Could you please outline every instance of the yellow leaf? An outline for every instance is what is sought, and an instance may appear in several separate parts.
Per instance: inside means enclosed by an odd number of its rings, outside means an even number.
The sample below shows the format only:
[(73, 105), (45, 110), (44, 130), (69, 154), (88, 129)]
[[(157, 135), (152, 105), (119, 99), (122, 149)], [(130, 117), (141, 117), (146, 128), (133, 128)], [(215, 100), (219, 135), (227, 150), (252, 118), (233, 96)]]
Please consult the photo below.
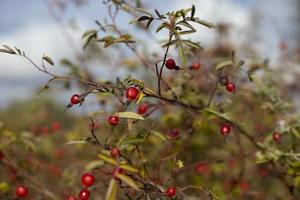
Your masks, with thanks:
[(144, 120), (143, 116), (140, 115), (134, 112), (117, 112), (119, 113), (115, 113), (114, 115), (120, 117), (120, 118), (135, 119), (140, 120)]
[(184, 166), (184, 162), (180, 160), (177, 160), (176, 164), (178, 167), (179, 168), (183, 168)]
[(117, 167), (118, 164), (116, 160), (109, 156), (102, 153), (101, 153), (97, 155), (99, 156), (98, 157), (102, 160), (113, 165), (116, 165)]
[(9, 184), (6, 182), (0, 182), (0, 191), (3, 193), (5, 193), (9, 191)]
[(125, 175), (120, 173), (116, 173), (116, 175), (114, 175), (126, 184), (136, 190), (139, 190), (139, 188), (135, 182), (134, 180), (133, 180), (129, 177)]
[(143, 92), (140, 92), (138, 98), (136, 102), (138, 104), (140, 104), (144, 96), (145, 96)]
[(106, 195), (105, 200), (115, 200), (116, 198), (117, 189), (118, 189), (115, 179), (113, 179), (115, 178), (111, 179), (109, 185)]

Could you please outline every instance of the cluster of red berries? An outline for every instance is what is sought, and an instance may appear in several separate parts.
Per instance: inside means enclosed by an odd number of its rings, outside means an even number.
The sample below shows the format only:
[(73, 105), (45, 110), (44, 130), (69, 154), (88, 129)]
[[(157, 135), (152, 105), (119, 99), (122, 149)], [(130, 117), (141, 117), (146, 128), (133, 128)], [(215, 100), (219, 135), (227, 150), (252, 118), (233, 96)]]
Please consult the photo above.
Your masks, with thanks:
[(233, 93), (231, 92), (235, 92), (236, 87), (234, 83), (228, 80), (230, 79), (226, 76), (221, 76), (220, 79), (220, 84), (224, 86), (225, 86), (225, 87), (227, 91)]
[(79, 193), (79, 199), (82, 200), (88, 200), (90, 196), (90, 192), (87, 188), (91, 186), (95, 183), (95, 176), (93, 174), (89, 173), (84, 173), (81, 178), (81, 182), (84, 187)]

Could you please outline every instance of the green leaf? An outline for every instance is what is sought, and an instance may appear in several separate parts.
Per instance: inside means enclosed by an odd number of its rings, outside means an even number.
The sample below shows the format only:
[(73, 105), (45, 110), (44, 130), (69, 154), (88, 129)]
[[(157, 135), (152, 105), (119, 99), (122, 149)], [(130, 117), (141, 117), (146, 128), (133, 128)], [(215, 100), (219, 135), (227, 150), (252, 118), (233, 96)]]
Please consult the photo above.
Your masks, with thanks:
[(120, 164), (120, 168), (125, 169), (123, 170), (128, 171), (134, 173), (138, 173), (139, 171), (139, 170), (130, 165), (126, 163), (124, 164)]
[(118, 165), (117, 161), (113, 158), (105, 154), (101, 153), (97, 155), (99, 156), (98, 157), (102, 160), (113, 165), (117, 165), (116, 166)]
[(241, 59), (237, 65), (237, 67), (240, 67), (244, 65), (245, 61), (242, 60)]
[(86, 165), (85, 170), (86, 171), (90, 171), (94, 170), (94, 169), (99, 167), (103, 165), (105, 163), (101, 160), (95, 160), (90, 162)]
[(116, 174), (115, 176), (121, 180), (123, 182), (129, 186), (136, 190), (139, 190), (139, 188), (133, 179), (130, 178), (130, 177), (120, 173), (116, 173)]
[(209, 28), (215, 28), (215, 25), (214, 24), (204, 20), (202, 20), (198, 18), (193, 18), (195, 19), (190, 19), (190, 20), (205, 26)]
[(90, 137), (88, 137), (78, 140), (73, 140), (69, 141), (66, 143), (64, 143), (64, 145), (68, 145), (79, 144), (83, 144), (90, 143), (94, 142), (94, 139)]
[(185, 21), (180, 21), (176, 24), (179, 25), (181, 25), (186, 27), (194, 31), (195, 33), (196, 30), (192, 25)]
[(151, 19), (151, 17), (147, 16), (142, 16), (138, 18), (138, 20), (139, 22)]
[(157, 29), (156, 28), (156, 33), (157, 33), (163, 29), (164, 27), (165, 29), (165, 26), (163, 22), (162, 25), (161, 23)]
[(195, 7), (196, 6), (192, 5), (191, 18), (192, 20), (194, 17), (195, 11)]
[(167, 141), (166, 137), (164, 135), (157, 131), (152, 131), (151, 133), (159, 138), (164, 141)]
[(162, 45), (163, 48), (174, 45), (180, 40), (176, 39), (174, 40), (173, 40)]
[(110, 181), (108, 189), (106, 195), (105, 200), (115, 200), (116, 198), (117, 191), (118, 189), (116, 180), (113, 177)]
[(50, 64), (50, 65), (54, 65), (54, 63), (52, 59), (48, 56), (45, 55), (41, 58), (44, 60)]
[(222, 119), (229, 121), (231, 121), (231, 118), (227, 115), (229, 114), (224, 113), (221, 113), (217, 111), (210, 108), (205, 108), (202, 110), (206, 112), (206, 113), (214, 115), (221, 118)]
[(220, 70), (227, 67), (233, 66), (233, 63), (230, 59), (229, 61), (225, 61), (220, 63), (216, 66), (216, 70)]
[(154, 10), (156, 14), (158, 17), (159, 18), (161, 18), (161, 15), (157, 9)]
[(150, 25), (154, 19), (155, 18), (150, 18), (146, 26), (146, 28), (149, 28)]
[(83, 33), (82, 38), (83, 39), (88, 36), (90, 35), (94, 35), (97, 34), (97, 30), (93, 29), (89, 30), (88, 30)]
[(193, 42), (189, 40), (182, 40), (183, 43), (191, 47), (198, 49), (204, 49), (197, 43)]
[(134, 112), (120, 112), (113, 114), (121, 118), (135, 119), (138, 120), (144, 120), (143, 116), (138, 114)]

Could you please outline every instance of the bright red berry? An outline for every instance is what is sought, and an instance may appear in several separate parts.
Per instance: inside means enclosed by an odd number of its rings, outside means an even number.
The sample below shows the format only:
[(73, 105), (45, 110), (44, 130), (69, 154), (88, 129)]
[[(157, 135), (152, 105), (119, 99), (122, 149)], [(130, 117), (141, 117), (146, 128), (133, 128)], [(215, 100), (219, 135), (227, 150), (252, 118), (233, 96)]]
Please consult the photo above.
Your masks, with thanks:
[(277, 132), (274, 132), (272, 135), (274, 141), (276, 142), (280, 142), (281, 140), (281, 134)]
[(26, 197), (28, 193), (28, 188), (27, 187), (23, 185), (19, 185), (19, 187), (18, 185), (15, 192), (17, 197), (19, 198)]
[(226, 136), (230, 134), (231, 130), (231, 125), (226, 123), (222, 125), (220, 129), (221, 134), (225, 137)]
[(119, 174), (123, 174), (124, 173), (124, 169), (119, 167), (118, 167), (114, 169), (112, 173), (114, 178), (117, 180), (121, 180), (116, 176)]
[(235, 88), (236, 88), (235, 84), (232, 82), (228, 82), (226, 85), (226, 90), (229, 92), (235, 92)]
[(172, 139), (174, 139), (178, 137), (179, 133), (179, 129), (177, 128), (173, 129), (171, 129), (168, 134), (168, 136)]
[(108, 119), (108, 123), (113, 126), (114, 126), (118, 125), (119, 121), (119, 117), (117, 116), (109, 116)]
[(76, 197), (75, 197), (71, 195), (72, 196), (68, 196), (64, 199), (67, 200), (77, 200)]
[(79, 99), (80, 95), (76, 94), (75, 94), (71, 97), (70, 101), (72, 105), (78, 104), (80, 102)]
[(135, 87), (129, 87), (128, 89), (127, 87), (126, 94), (126, 98), (130, 101), (135, 101), (138, 97), (140, 92), (139, 89), (138, 89)]
[(82, 185), (86, 186), (87, 187), (88, 187), (93, 185), (95, 181), (95, 176), (90, 173), (86, 173), (82, 175), (81, 179)]
[(148, 105), (144, 103), (144, 104), (139, 105), (138, 110), (138, 114), (143, 114), (147, 112), (148, 106)]
[(191, 67), (193, 70), (197, 70), (200, 69), (201, 65), (200, 63), (196, 62), (197, 63), (193, 63)]
[(171, 59), (166, 60), (165, 66), (169, 69), (171, 70), (176, 68), (176, 64), (174, 60), (170, 58)]
[(176, 194), (176, 188), (174, 187), (169, 187), (166, 191), (166, 195), (170, 197), (171, 198), (175, 196)]
[(90, 196), (90, 194), (89, 190), (85, 189), (82, 189), (79, 194), (79, 199), (82, 200), (88, 200)]
[(120, 150), (117, 148), (112, 148), (110, 152), (111, 156), (115, 158), (118, 158), (120, 155)]

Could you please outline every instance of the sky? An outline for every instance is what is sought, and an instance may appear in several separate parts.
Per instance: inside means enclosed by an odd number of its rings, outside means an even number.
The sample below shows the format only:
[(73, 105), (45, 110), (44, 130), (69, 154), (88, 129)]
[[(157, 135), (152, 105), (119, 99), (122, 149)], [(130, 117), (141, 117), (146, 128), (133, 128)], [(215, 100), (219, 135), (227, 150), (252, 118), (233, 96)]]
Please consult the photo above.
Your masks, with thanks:
[[(51, 10), (48, 5), (49, 1), (59, 1), (57, 0), (1, 0), (0, 9), (0, 45), (6, 44), (13, 47), (16, 46), (25, 51), (27, 55), (37, 62), (40, 62), (41, 56), (45, 53), (50, 56), (57, 64), (62, 57), (74, 58), (74, 50), (78, 51), (82, 51), (81, 35), (87, 29), (95, 27), (94, 20), (104, 18), (107, 12), (101, 0), (90, 0), (82, 6), (77, 6), (73, 4), (67, 6), (62, 15), (63, 23), (67, 24), (76, 21), (76, 32), (70, 28), (61, 29), (51, 14)], [(261, 39), (256, 45), (262, 56), (270, 58), (273, 62), (277, 60), (278, 52), (277, 44), (282, 40), (286, 41), (292, 45), (293, 30), (294, 28), (290, 22), (297, 12), (293, 4), (294, 0), (187, 0), (144, 0), (145, 4), (152, 9), (156, 8), (163, 13), (169, 10), (173, 10), (186, 7), (196, 6), (197, 16), (204, 19), (215, 23), (222, 22), (229, 23), (232, 27), (231, 40), (241, 42), (247, 37), (247, 33), (252, 24), (251, 17), (254, 10), (261, 15), (261, 29), (255, 30), (260, 35)], [(1, 94), (0, 103), (0, 107), (6, 106), (10, 102), (15, 99), (25, 99), (37, 94), (35, 89), (45, 83), (48, 77), (34, 69), (27, 61), (20, 57), (2, 54), (0, 54), (0, 88)], [(208, 46), (213, 42), (214, 36), (211, 30), (201, 28), (200, 33), (192, 37), (203, 42), (204, 47)], [(135, 31), (128, 24), (130, 17), (125, 15), (118, 19), (118, 23), (121, 24), (130, 31)], [(75, 47), (70, 45), (67, 41), (64, 35), (66, 33), (71, 35), (71, 39), (75, 41)], [(52, 70), (60, 72), (59, 66), (54, 66)]]

